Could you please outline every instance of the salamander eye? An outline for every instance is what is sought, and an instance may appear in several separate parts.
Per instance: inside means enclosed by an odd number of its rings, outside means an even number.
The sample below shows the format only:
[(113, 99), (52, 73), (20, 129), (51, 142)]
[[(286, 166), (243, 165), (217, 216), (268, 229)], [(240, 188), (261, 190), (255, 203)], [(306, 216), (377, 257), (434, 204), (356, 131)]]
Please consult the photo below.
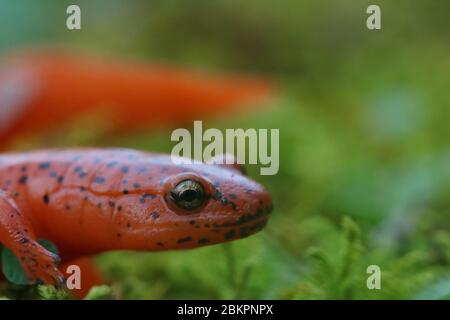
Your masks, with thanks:
[(204, 188), (201, 183), (197, 182), (198, 181), (188, 179), (180, 182), (171, 190), (170, 194), (173, 201), (177, 206), (185, 210), (193, 210), (198, 208), (203, 205), (207, 197), (206, 196)]

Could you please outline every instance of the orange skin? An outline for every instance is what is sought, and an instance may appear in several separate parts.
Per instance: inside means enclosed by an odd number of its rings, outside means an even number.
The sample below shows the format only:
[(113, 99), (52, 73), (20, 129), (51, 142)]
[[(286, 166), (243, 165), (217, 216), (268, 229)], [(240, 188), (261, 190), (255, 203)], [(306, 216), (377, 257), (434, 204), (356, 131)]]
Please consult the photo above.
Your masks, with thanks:
[[(124, 149), (75, 149), (71, 150), (49, 150), (24, 153), (7, 153), (0, 156), (0, 242), (15, 253), (31, 281), (39, 280), (49, 284), (61, 284), (63, 276), (56, 266), (60, 257), (64, 262), (111, 250), (138, 250), (149, 251), (193, 248), (243, 238), (264, 228), (272, 207), (271, 197), (262, 186), (246, 177), (233, 165), (207, 164), (175, 165), (169, 156)], [(186, 179), (197, 181), (203, 186), (207, 199), (201, 207), (191, 211), (179, 208), (170, 195), (175, 186)], [(59, 258), (38, 244), (35, 239), (47, 239), (56, 244), (60, 252)]]
[(54, 52), (36, 52), (6, 58), (0, 65), (0, 139), (2, 146), (22, 135), (59, 128), (82, 114), (91, 113), (99, 109), (107, 111), (107, 121), (116, 130), (121, 131), (164, 124), (172, 125), (235, 111), (242, 111), (242, 105), (265, 96), (273, 90), (272, 85), (263, 79), (240, 76), (229, 76), (208, 74), (159, 65), (138, 64), (109, 61), (91, 57), (83, 57)]

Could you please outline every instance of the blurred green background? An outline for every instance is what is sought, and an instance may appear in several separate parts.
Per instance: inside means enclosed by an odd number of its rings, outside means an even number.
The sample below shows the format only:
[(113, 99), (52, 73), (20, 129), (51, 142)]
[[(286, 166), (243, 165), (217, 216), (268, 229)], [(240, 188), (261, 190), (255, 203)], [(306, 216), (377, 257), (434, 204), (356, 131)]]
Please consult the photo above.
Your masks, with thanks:
[[(21, 48), (55, 45), (79, 52), (165, 62), (207, 70), (244, 72), (261, 74), (279, 83), (280, 91), (277, 98), (261, 111), (206, 122), (208, 127), (231, 128), (280, 128), (280, 172), (274, 176), (258, 176), (258, 167), (250, 168), (249, 175), (265, 185), (273, 195), (275, 210), (267, 229), (242, 241), (183, 252), (148, 253), (108, 253), (96, 258), (98, 265), (112, 280), (113, 297), (122, 299), (235, 298), (270, 299), (450, 299), (450, 2), (445, 0), (353, 1), (260, 0), (80, 1), (0, 1), (0, 52)], [(156, 151), (171, 152), (170, 130), (107, 138), (88, 128), (74, 125), (73, 132), (57, 141), (57, 145), (117, 145)], [(82, 11), (82, 31), (65, 30), (66, 6), (79, 3)], [(370, 31), (365, 27), (368, 4), (378, 4), (382, 11), (382, 30)], [(382, 290), (368, 290), (366, 267), (379, 264), (382, 272)], [(23, 289), (3, 287), (3, 291), (13, 296)]]

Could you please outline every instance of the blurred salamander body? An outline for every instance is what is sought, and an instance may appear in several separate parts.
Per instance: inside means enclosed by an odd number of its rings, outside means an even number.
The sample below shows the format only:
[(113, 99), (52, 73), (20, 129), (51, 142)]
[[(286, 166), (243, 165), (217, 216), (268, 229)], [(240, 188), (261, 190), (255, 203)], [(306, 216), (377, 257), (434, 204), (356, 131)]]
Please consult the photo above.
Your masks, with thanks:
[(139, 128), (153, 127), (164, 124), (171, 125), (189, 122), (193, 120), (235, 112), (242, 112), (242, 106), (265, 96), (273, 90), (273, 86), (266, 80), (253, 77), (216, 75), (184, 70), (168, 66), (106, 61), (99, 58), (79, 56), (50, 51), (43, 51), (15, 55), (11, 57), (5, 57), (0, 65), (0, 145), (7, 150), (7, 144), (20, 136), (61, 129), (61, 126), (84, 114), (92, 114), (100, 109), (107, 113), (104, 117), (113, 130), (121, 131)]

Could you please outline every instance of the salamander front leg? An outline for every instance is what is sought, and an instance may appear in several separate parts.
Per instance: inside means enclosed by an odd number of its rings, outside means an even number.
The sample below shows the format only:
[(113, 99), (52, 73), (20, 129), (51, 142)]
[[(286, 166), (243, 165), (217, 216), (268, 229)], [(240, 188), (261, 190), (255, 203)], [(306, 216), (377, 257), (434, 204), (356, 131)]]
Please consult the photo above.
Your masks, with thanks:
[(64, 278), (56, 266), (59, 261), (59, 257), (47, 250), (37, 242), (30, 223), (23, 213), (21, 213), (12, 197), (4, 191), (0, 189), (0, 242), (14, 253), (19, 260), (25, 273), (32, 282), (42, 282), (48, 284), (59, 285), (63, 284)]

